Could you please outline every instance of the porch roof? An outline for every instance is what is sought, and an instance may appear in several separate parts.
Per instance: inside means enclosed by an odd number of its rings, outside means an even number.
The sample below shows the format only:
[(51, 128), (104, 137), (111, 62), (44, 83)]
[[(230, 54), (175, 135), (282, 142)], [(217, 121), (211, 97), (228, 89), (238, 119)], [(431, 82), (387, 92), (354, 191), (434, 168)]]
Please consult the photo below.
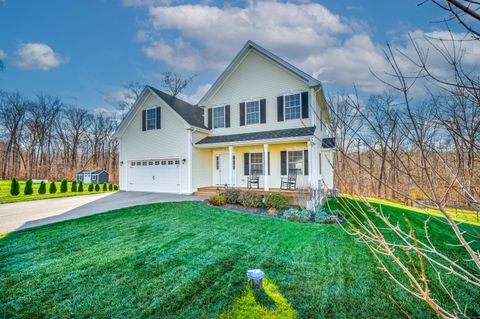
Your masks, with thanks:
[(300, 140), (313, 135), (315, 131), (316, 126), (309, 127), (299, 128), (278, 130), (257, 132), (226, 135), (213, 136), (209, 136), (204, 138), (196, 143), (197, 146), (220, 146), (221, 144), (232, 143), (237, 144), (240, 142), (265, 141), (266, 140), (274, 142), (283, 140), (281, 139), (293, 140), (297, 139)]

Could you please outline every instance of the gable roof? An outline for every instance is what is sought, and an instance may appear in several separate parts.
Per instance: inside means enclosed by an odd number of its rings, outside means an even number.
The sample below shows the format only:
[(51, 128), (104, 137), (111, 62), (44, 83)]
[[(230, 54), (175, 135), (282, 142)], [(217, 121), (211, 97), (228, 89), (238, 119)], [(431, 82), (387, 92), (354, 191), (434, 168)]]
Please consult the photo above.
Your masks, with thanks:
[(208, 129), (204, 124), (204, 110), (199, 107), (166, 93), (151, 86), (147, 86), (159, 97), (164, 101), (178, 114), (189, 124), (203, 129)]
[(141, 104), (140, 101), (144, 99), (147, 93), (151, 93), (168, 105), (184, 122), (192, 126), (203, 129), (208, 130), (204, 123), (203, 115), (204, 111), (203, 109), (171, 95), (166, 93), (151, 86), (147, 85), (142, 92), (117, 128), (115, 135), (117, 137), (121, 136), (126, 127), (133, 117)]
[(204, 105), (214, 92), (220, 87), (223, 82), (231, 73), (235, 68), (241, 61), (244, 56), (248, 53), (250, 49), (254, 50), (259, 53), (263, 56), (303, 79), (307, 82), (310, 87), (314, 86), (321, 85), (321, 82), (308, 74), (302, 71), (283, 59), (274, 54), (252, 41), (249, 39), (243, 47), (222, 73), (211, 87), (202, 98), (197, 105)]
[(307, 127), (288, 129), (247, 133), (236, 134), (216, 136), (208, 136), (197, 142), (196, 145), (209, 144), (225, 143), (247, 141), (288, 138), (312, 136), (316, 130), (315, 126), (311, 127)]

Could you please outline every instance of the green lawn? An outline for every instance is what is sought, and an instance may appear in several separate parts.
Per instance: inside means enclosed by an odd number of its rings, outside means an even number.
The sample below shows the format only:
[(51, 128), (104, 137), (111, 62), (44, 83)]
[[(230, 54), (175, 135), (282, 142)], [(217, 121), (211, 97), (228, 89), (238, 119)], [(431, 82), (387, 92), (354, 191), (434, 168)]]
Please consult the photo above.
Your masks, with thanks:
[[(84, 185), (84, 192), (71, 192), (71, 182), (68, 182), (68, 192), (64, 193), (60, 193), (60, 181), (56, 182), (57, 192), (53, 194), (48, 193), (50, 182), (47, 185), (47, 193), (40, 195), (38, 191), (40, 184), (33, 184), (34, 193), (31, 195), (24, 195), (25, 181), (19, 181), (20, 187), (20, 194), (16, 196), (12, 196), (10, 193), (11, 181), (9, 180), (0, 180), (0, 204), (35, 200), (53, 198), (74, 196), (92, 194), (96, 191), (88, 192), (88, 185)], [(102, 192), (103, 185), (100, 185), (100, 192)]]
[[(159, 318), (404, 318), (389, 297), (393, 295), (413, 318), (436, 317), (428, 307), (418, 302), (386, 278), (366, 248), (344, 232), (338, 225), (301, 224), (273, 218), (215, 208), (196, 202), (179, 203), (166, 203), (138, 206), (8, 234), (0, 240), (0, 317), (43, 318), (105, 318), (109, 317), (126, 318), (152, 317)], [(471, 317), (480, 316), (480, 290), (467, 287), (453, 278), (445, 278), (445, 284), (460, 294), (460, 299), (469, 305), (468, 312)], [(265, 292), (259, 293), (246, 286), (245, 270), (258, 267), (266, 271)], [(443, 223), (432, 221), (430, 225), (432, 240), (438, 240), (440, 247), (455, 250), (459, 247), (443, 246), (453, 235)], [(420, 234), (426, 214), (406, 213)], [(478, 233), (478, 228), (464, 224), (463, 230)], [(390, 211), (394, 217), (402, 218), (395, 207)], [(444, 301), (448, 297), (439, 291), (435, 296)], [(438, 290), (433, 280), (430, 287), (434, 292)]]
[[(377, 204), (382, 205), (382, 207), (386, 206), (392, 208), (397, 208), (410, 211), (444, 218), (443, 214), (439, 211), (434, 209), (428, 209), (417, 207), (411, 207), (400, 203), (382, 199), (367, 197), (366, 199), (373, 204)], [(446, 212), (456, 221), (470, 224), (480, 226), (480, 212), (471, 210), (459, 209), (451, 208), (447, 208)], [(348, 198), (358, 198), (358, 196), (346, 195), (342, 195), (343, 197)]]

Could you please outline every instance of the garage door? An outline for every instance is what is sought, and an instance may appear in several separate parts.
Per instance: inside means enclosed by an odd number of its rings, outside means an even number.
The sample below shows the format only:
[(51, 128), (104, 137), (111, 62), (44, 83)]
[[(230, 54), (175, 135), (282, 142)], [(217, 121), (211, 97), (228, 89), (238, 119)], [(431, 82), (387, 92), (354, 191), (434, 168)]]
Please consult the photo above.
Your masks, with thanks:
[(180, 193), (180, 159), (158, 159), (156, 160), (152, 160), (130, 161), (128, 167), (128, 191), (134, 191), (159, 192), (176, 193)]

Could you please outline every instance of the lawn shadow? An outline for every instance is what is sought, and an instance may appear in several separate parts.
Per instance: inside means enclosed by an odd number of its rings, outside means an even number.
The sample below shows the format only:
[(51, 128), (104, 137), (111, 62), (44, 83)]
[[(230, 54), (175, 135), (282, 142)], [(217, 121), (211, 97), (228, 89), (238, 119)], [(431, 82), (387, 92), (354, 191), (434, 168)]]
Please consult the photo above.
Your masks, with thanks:
[(263, 278), (263, 290), (259, 289), (254, 289), (249, 283), (240, 296), (236, 298), (230, 306), (218, 317), (222, 319), (231, 318), (284, 318), (288, 319), (297, 317), (297, 314), (294, 308), (289, 304), (287, 300), (280, 292), (277, 286), (266, 278)]

